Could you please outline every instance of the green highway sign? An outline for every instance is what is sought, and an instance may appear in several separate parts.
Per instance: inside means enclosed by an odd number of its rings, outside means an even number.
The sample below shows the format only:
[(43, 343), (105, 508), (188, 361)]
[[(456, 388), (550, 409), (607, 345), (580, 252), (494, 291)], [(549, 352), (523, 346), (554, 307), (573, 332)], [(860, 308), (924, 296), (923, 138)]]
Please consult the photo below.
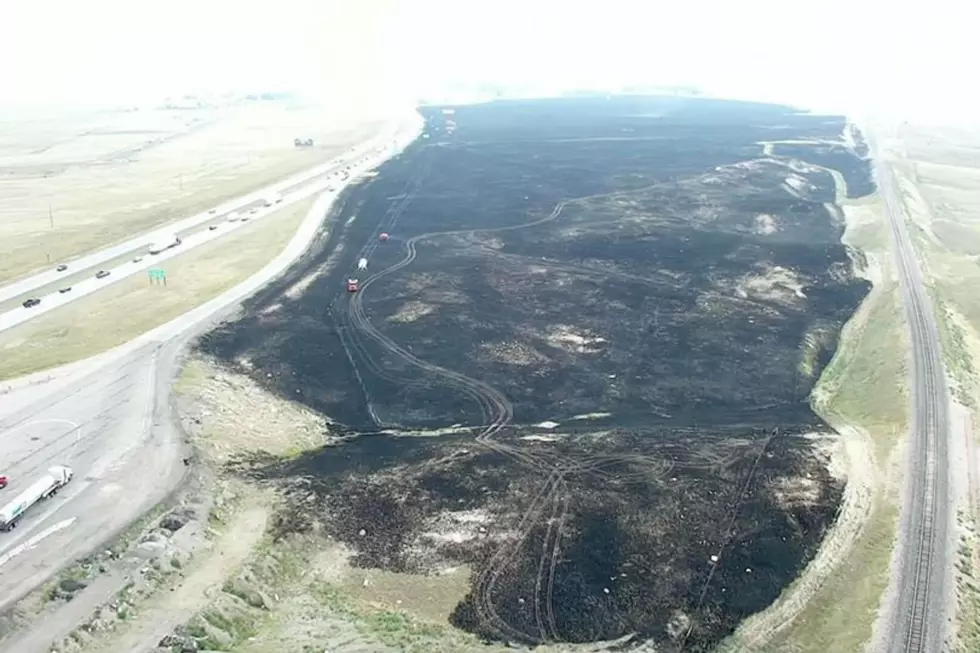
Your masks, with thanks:
[(161, 268), (150, 268), (148, 271), (148, 275), (151, 283), (163, 283), (163, 285), (166, 285), (166, 272)]

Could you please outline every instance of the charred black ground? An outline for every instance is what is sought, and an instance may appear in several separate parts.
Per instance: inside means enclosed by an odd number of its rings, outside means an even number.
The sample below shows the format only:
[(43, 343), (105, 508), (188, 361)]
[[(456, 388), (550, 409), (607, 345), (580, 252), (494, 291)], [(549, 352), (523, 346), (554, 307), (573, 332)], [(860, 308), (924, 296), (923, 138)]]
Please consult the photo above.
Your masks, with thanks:
[[(453, 109), (426, 108), (426, 135), (371, 180), (346, 193), (313, 253), (251, 303), (242, 318), (211, 333), (200, 346), (280, 393), (331, 416), (349, 433), (399, 433), (358, 439), (292, 460), (242, 466), (247, 473), (266, 479), (306, 479), (289, 485), (294, 504), (279, 525), (282, 532), (307, 528), (316, 521), (357, 550), (356, 563), (421, 574), (466, 562), (474, 568), (473, 589), (452, 615), (453, 624), (489, 638), (528, 642), (605, 640), (629, 635), (660, 642), (663, 650), (707, 651), (748, 615), (768, 605), (811, 558), (836, 513), (842, 489), (816, 455), (811, 434), (829, 430), (809, 409), (807, 394), (836, 348), (838, 333), (867, 291), (841, 243), (832, 176), (814, 164), (842, 171), (852, 195), (870, 192), (866, 162), (845, 147), (778, 145), (767, 158), (761, 142), (841, 139), (843, 119), (800, 115), (785, 107), (692, 99), (630, 97), (494, 103)], [(348, 293), (344, 285), (362, 255), (371, 261), (359, 293)]]

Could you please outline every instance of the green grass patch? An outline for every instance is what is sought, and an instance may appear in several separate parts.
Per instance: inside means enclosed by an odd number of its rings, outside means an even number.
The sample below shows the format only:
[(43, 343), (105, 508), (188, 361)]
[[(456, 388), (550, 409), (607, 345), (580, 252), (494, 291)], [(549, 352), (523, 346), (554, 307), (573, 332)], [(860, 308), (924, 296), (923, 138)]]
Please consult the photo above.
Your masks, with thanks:
[(373, 610), (360, 604), (356, 599), (342, 588), (322, 581), (313, 581), (308, 587), (309, 595), (327, 610), (350, 620), (366, 641), (373, 641), (411, 653), (453, 653), (478, 644), (475, 638), (445, 626), (421, 621), (406, 613), (387, 610)]
[(956, 382), (956, 386), (953, 390), (956, 399), (965, 406), (976, 408), (976, 403), (973, 396), (976, 377), (971, 354), (963, 329), (949, 317), (949, 312), (953, 306), (943, 283), (928, 288), (934, 308), (945, 367)]
[(864, 321), (852, 320), (843, 330), (837, 352), (821, 377), (814, 394), (814, 409), (829, 422), (855, 425), (868, 430), (874, 438), (879, 454), (885, 455), (899, 435), (896, 431), (905, 428), (909, 417), (908, 375), (908, 338), (904, 318), (904, 311), (898, 286), (892, 282), (874, 291), (863, 308), (867, 313)]

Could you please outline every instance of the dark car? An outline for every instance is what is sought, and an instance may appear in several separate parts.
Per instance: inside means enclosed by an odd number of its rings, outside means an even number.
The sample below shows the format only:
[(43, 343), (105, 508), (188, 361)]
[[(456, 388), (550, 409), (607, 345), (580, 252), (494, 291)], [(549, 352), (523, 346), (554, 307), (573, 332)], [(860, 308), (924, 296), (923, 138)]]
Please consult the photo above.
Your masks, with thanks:
[(57, 266), (56, 271), (61, 272), (67, 270), (68, 266), (65, 264), (61, 264)]
[(29, 298), (22, 303), (25, 308), (30, 308), (40, 304), (41, 300), (38, 298)]
[(209, 226), (209, 230), (212, 231), (217, 229), (218, 227), (218, 225), (217, 224), (213, 224)]
[(95, 277), (100, 279), (109, 276), (110, 272), (105, 270), (100, 270), (100, 271), (96, 273)]
[(63, 294), (68, 292), (72, 290), (72, 286), (68, 286), (63, 288), (59, 289), (59, 293)]

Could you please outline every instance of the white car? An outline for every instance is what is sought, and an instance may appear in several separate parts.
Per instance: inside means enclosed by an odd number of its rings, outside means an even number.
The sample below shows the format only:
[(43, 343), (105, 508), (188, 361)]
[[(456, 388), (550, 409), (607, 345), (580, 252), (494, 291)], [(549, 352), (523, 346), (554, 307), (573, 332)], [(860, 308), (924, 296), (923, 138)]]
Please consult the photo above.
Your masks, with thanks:
[(134, 263), (138, 263), (142, 261), (144, 257), (140, 256), (136, 256), (132, 261)]

